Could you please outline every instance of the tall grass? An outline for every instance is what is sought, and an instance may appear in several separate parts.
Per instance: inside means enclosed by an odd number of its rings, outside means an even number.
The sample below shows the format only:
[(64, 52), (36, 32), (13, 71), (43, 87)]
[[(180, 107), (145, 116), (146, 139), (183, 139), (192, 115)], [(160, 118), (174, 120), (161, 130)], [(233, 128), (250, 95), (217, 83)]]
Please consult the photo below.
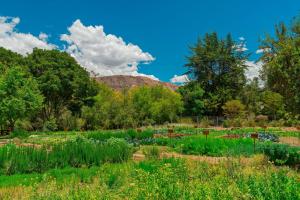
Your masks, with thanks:
[(121, 139), (111, 138), (104, 142), (100, 142), (84, 139), (79, 137), (74, 140), (56, 144), (51, 149), (47, 149), (44, 147), (40, 148), (20, 147), (10, 144), (0, 148), (0, 173), (3, 174), (28, 173), (37, 172), (43, 172), (48, 169), (70, 167), (80, 167), (85, 166), (89, 167), (94, 166), (99, 166), (105, 162), (109, 162), (113, 163), (126, 161), (132, 156), (132, 148), (125, 140)]

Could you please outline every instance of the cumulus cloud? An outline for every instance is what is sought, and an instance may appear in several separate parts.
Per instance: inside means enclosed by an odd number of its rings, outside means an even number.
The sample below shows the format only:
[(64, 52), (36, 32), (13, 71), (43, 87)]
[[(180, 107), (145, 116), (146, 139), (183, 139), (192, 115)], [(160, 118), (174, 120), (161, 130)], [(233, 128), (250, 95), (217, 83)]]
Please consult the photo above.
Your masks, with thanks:
[(48, 37), (45, 33), (41, 33), (39, 37), (37, 37), (29, 33), (23, 33), (17, 32), (15, 28), (20, 22), (20, 18), (16, 17), (0, 17), (0, 46), (15, 52), (25, 55), (32, 52), (33, 48), (50, 49), (52, 49), (56, 47), (56, 46), (47, 42)]
[(187, 75), (183, 75), (179, 76), (178, 75), (174, 75), (174, 77), (170, 79), (170, 82), (173, 83), (178, 83), (182, 84), (186, 83), (190, 81)]
[(154, 60), (154, 57), (150, 54), (141, 50), (139, 46), (130, 43), (126, 44), (122, 38), (114, 35), (105, 33), (103, 26), (86, 26), (82, 24), (80, 20), (76, 20), (68, 29), (69, 33), (61, 35), (61, 40), (67, 42), (66, 51), (70, 54), (84, 67), (93, 74), (97, 76), (120, 75), (146, 76), (156, 80), (155, 76), (142, 74), (138, 72), (138, 65), (142, 63), (148, 63)]
[(248, 67), (247, 71), (245, 73), (246, 77), (251, 80), (253, 80), (253, 78), (258, 77), (259, 77), (259, 73), (262, 68), (263, 63), (261, 61), (257, 62), (251, 61), (246, 61), (246, 63), (245, 63)]

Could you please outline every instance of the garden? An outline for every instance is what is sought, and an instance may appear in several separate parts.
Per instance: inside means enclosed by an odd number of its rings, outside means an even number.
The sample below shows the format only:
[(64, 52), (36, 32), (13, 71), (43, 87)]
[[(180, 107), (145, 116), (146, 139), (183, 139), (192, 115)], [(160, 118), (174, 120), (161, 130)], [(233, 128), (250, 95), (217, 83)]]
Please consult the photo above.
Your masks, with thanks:
[[(181, 126), (167, 126), (156, 129), (151, 127), (136, 129), (88, 131), (71, 132), (67, 131), (51, 133), (47, 132), (37, 132), (33, 133), (17, 132), (9, 136), (3, 136), (0, 140), (0, 199), (139, 199), (267, 199), (300, 199), (300, 146), (282, 142), (284, 137), (292, 137), (296, 140), (300, 140), (297, 131), (288, 131), (272, 128), (265, 129), (259, 128), (227, 129), (210, 129)], [(253, 137), (256, 132), (258, 137)]]

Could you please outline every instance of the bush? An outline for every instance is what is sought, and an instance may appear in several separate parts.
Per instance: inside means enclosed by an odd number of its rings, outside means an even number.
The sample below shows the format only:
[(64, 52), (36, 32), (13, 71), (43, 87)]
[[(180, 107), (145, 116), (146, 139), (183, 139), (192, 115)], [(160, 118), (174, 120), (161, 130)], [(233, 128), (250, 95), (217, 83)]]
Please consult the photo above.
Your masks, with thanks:
[(43, 131), (45, 132), (56, 131), (58, 130), (58, 126), (55, 118), (50, 118), (50, 119), (44, 122), (43, 127)]
[(270, 158), (268, 159), (276, 165), (285, 165), (294, 166), (300, 163), (300, 157), (299, 148), (291, 147), (289, 145), (279, 144), (270, 143), (266, 143), (264, 144), (259, 146), (259, 151), (262, 152)]
[(230, 118), (234, 118), (242, 116), (244, 114), (245, 106), (246, 105), (244, 105), (238, 100), (230, 100), (229, 102), (228, 100), (222, 108), (224, 111), (225, 116), (229, 117)]

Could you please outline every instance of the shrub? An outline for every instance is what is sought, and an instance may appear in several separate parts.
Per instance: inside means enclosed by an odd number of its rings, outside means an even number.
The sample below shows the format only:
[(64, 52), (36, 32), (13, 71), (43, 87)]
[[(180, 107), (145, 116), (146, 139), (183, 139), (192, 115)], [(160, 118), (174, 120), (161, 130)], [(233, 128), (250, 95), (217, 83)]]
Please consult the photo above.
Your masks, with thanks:
[(50, 131), (54, 131), (58, 130), (58, 126), (55, 118), (51, 117), (53, 118), (51, 118), (48, 120), (44, 122), (43, 127), (43, 131), (47, 132)]
[(294, 147), (290, 147), (289, 145), (282, 144), (266, 143), (264, 144), (259, 146), (259, 151), (263, 152), (264, 154), (268, 156), (270, 161), (273, 162), (274, 162), (275, 165), (286, 165), (293, 166), (300, 163), (300, 157), (299, 148)]
[(223, 107), (222, 107), (224, 111), (225, 116), (229, 117), (230, 118), (234, 118), (242, 116), (244, 112), (245, 108), (245, 106), (238, 100), (229, 100), (231, 101), (227, 101)]

